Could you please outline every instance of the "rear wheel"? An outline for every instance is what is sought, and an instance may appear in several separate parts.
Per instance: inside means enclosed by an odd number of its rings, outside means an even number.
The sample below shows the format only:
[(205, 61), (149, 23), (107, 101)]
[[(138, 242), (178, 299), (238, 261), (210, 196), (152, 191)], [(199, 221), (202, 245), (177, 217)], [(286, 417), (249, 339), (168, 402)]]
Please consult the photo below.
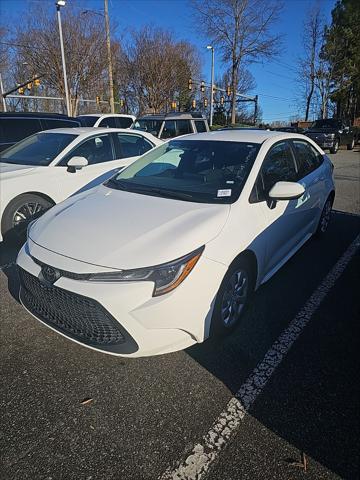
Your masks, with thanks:
[(347, 150), (353, 150), (353, 149), (355, 145), (355, 139), (353, 138), (351, 143), (349, 144), (347, 144)]
[(211, 335), (225, 335), (231, 333), (239, 324), (248, 305), (249, 299), (254, 289), (254, 275), (251, 263), (247, 258), (240, 257), (229, 269), (220, 286), (216, 299), (211, 322)]
[(334, 144), (333, 147), (330, 148), (330, 153), (335, 154), (336, 154), (339, 148), (339, 141), (340, 140), (336, 139)]
[(321, 237), (327, 231), (330, 221), (333, 201), (333, 197), (329, 196), (324, 205), (315, 235), (317, 237)]
[(15, 240), (25, 240), (26, 232), (28, 224), (33, 220), (37, 218), (54, 205), (52, 202), (36, 194), (24, 194), (13, 199), (5, 209), (2, 219), (2, 234), (5, 239), (10, 237)]

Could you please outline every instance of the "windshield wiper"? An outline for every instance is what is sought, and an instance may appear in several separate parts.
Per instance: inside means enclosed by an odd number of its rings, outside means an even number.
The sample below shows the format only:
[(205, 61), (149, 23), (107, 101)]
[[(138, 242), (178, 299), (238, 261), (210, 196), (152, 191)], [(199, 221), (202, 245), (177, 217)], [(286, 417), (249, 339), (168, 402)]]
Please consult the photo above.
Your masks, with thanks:
[(185, 200), (193, 200), (193, 195), (182, 192), (175, 191), (161, 188), (153, 187), (145, 187), (133, 184), (129, 182), (122, 182), (114, 178), (110, 178), (105, 184), (107, 186), (113, 187), (113, 188), (125, 191), (142, 194), (151, 195), (168, 198), (178, 199)]

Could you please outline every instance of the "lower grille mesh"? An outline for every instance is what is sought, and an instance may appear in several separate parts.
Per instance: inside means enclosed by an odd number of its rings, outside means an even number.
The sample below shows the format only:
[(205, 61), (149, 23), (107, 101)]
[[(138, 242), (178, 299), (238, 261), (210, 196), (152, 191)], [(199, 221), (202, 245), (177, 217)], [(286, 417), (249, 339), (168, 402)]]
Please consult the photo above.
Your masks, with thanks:
[(98, 303), (91, 299), (74, 293), (52, 285), (45, 285), (39, 279), (20, 268), (21, 292), (21, 299), (27, 309), (36, 316), (46, 323), (62, 332), (83, 343), (96, 346), (108, 346), (123, 343), (125, 339), (118, 327), (117, 323), (103, 307)]

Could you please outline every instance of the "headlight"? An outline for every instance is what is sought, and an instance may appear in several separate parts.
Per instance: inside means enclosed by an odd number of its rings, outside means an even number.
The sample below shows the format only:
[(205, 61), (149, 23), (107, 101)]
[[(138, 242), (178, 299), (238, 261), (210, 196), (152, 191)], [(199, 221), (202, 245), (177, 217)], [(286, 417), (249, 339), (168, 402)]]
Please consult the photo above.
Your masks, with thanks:
[(120, 270), (116, 272), (108, 272), (91, 274), (88, 279), (89, 281), (108, 282), (119, 282), (150, 281), (155, 283), (153, 296), (158, 296), (169, 292), (179, 286), (190, 273), (199, 259), (205, 247), (201, 247), (187, 255), (170, 263), (162, 264), (157, 266), (127, 270)]

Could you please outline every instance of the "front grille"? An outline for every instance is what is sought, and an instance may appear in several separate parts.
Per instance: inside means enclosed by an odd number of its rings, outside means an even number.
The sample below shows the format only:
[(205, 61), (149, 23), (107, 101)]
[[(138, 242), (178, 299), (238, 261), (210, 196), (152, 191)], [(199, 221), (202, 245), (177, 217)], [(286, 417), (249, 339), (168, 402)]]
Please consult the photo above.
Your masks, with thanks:
[(82, 296), (55, 286), (42, 283), (38, 278), (32, 275), (23, 269), (19, 268), (21, 284), (21, 289), (20, 298), (26, 308), (41, 320), (63, 333), (83, 343), (105, 349), (112, 346), (124, 343), (125, 337), (120, 330), (119, 325), (103, 307), (97, 302), (87, 297)]
[[(58, 271), (61, 277), (64, 277), (75, 280), (87, 280), (90, 278), (91, 274), (81, 274), (67, 271), (63, 270), (57, 268), (56, 270)], [(41, 267), (48, 266), (48, 265), (42, 262), (36, 258), (32, 256), (31, 255), (32, 260), (38, 265)]]

